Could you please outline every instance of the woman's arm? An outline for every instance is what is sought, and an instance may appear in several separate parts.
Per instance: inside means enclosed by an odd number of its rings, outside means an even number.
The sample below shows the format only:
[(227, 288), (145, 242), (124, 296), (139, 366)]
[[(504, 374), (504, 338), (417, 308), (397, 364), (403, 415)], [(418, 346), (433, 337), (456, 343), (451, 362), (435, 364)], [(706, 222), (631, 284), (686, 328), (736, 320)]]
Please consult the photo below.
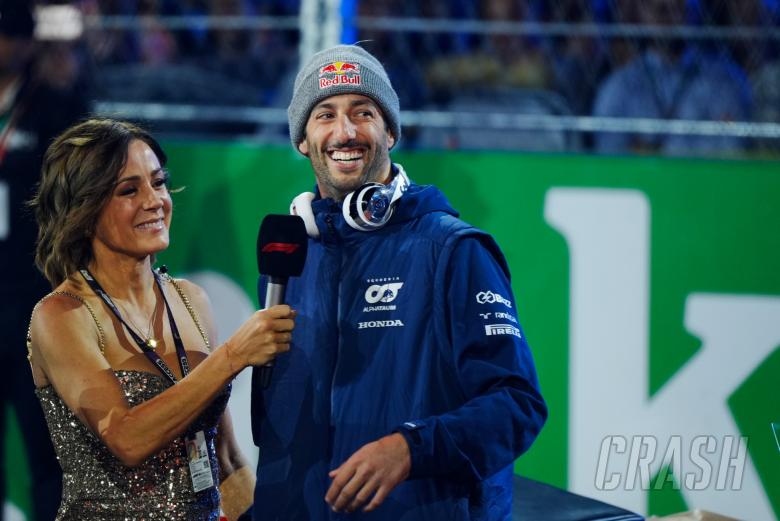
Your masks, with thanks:
[(288, 306), (278, 306), (253, 314), (230, 339), (218, 347), (185, 378), (171, 388), (146, 402), (130, 408), (109, 364), (99, 351), (93, 334), (94, 322), (83, 304), (65, 295), (54, 295), (41, 303), (32, 320), (31, 329), (33, 362), (40, 367), (65, 403), (103, 442), (112, 453), (126, 465), (135, 467), (184, 432), (189, 424), (197, 417), (235, 374), (248, 365), (261, 365), (273, 359), (275, 355), (288, 350), (294, 315)]

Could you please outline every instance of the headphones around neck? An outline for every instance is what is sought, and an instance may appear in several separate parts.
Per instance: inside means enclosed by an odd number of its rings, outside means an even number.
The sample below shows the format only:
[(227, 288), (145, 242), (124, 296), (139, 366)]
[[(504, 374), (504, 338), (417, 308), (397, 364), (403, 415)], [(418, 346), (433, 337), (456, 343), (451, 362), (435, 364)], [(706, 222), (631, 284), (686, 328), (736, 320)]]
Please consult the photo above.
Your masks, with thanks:
[[(361, 231), (375, 231), (387, 224), (392, 216), (397, 203), (409, 187), (410, 182), (401, 165), (394, 164), (395, 175), (391, 183), (387, 185), (380, 183), (367, 183), (347, 195), (342, 203), (342, 211), (345, 221), (351, 228)], [(315, 194), (311, 192), (304, 192), (293, 200), (290, 207), (290, 213), (301, 217), (304, 221), (308, 235), (314, 239), (320, 236), (311, 206)]]

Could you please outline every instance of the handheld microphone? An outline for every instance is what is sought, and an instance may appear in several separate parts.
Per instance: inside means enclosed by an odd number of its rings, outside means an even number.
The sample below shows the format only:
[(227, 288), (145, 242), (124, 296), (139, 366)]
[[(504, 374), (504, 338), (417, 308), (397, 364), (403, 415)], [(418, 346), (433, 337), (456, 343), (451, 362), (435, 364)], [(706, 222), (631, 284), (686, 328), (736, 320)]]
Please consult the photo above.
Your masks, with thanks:
[[(272, 214), (266, 216), (262, 222), (259, 230), (257, 242), (257, 262), (260, 275), (265, 275), (268, 279), (265, 295), (263, 301), (264, 309), (284, 303), (286, 288), (289, 277), (300, 276), (303, 270), (307, 253), (308, 237), (303, 219), (297, 216), (289, 215), (276, 215)], [(273, 367), (273, 360), (259, 368), (259, 377), (262, 388), (267, 388), (270, 383)]]

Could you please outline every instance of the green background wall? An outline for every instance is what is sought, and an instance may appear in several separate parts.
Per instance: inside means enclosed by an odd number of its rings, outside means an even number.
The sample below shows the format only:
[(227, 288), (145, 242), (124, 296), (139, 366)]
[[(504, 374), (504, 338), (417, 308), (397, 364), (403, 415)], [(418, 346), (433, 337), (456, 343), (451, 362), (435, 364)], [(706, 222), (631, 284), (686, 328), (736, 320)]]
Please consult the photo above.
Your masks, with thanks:
[[(392, 159), (402, 163), (414, 182), (438, 184), (466, 220), (492, 233), (504, 250), (510, 266), (518, 313), (534, 353), (543, 391), (552, 414), (535, 447), (516, 464), (520, 473), (564, 488), (567, 484), (569, 376), (569, 251), (565, 239), (544, 220), (545, 195), (554, 187), (631, 189), (644, 193), (651, 207), (649, 341), (649, 398), (655, 393), (700, 349), (700, 341), (685, 330), (682, 317), (686, 297), (691, 291), (780, 296), (780, 175), (777, 162), (722, 162), (676, 159), (465, 153), (398, 152)], [(266, 213), (286, 213), (292, 197), (314, 185), (308, 161), (288, 149), (263, 148), (247, 145), (166, 143), (173, 186), (187, 186), (175, 199), (171, 249), (159, 257), (175, 272), (215, 270), (233, 279), (253, 298), (256, 279), (255, 244), (258, 224)], [(780, 421), (780, 351), (777, 347), (727, 401), (741, 434), (749, 438), (749, 453), (777, 518), (780, 514), (780, 455), (768, 423)], [(691, 508), (675, 488), (666, 486), (649, 494), (649, 513), (664, 514)], [(12, 462), (11, 498), (25, 510), (24, 478)], [(9, 448), (18, 458), (18, 439)]]

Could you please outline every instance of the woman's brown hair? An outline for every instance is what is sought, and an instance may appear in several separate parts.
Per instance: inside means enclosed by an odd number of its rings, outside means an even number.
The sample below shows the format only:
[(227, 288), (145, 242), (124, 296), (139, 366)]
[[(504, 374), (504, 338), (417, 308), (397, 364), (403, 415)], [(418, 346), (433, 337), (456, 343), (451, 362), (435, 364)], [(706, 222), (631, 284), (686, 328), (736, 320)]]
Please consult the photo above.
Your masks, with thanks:
[(40, 181), (34, 198), (30, 201), (39, 227), (35, 259), (36, 265), (54, 288), (76, 270), (87, 265), (92, 259), (91, 243), (99, 215), (111, 196), (116, 180), (126, 164), (130, 142), (137, 139), (149, 145), (163, 167), (167, 163), (167, 157), (158, 143), (148, 132), (128, 122), (111, 119), (89, 119), (71, 127), (58, 136), (48, 148), (44, 157)]

